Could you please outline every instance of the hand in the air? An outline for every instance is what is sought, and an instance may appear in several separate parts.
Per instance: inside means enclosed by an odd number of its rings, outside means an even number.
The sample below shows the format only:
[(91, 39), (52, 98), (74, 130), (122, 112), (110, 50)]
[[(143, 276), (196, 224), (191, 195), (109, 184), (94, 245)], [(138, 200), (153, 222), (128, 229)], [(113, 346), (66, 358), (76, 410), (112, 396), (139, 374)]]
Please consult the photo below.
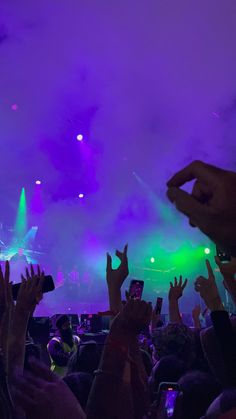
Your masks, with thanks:
[[(167, 194), (171, 202), (175, 204), (177, 209), (186, 215), (189, 219), (191, 225), (196, 226), (216, 243), (236, 257), (236, 173), (224, 170), (199, 161), (194, 161), (189, 165), (172, 177), (167, 184), (168, 188)], [(179, 188), (186, 183), (195, 179), (192, 195)]]
[(128, 263), (128, 259), (127, 254), (128, 246), (127, 244), (124, 248), (123, 252), (122, 252), (118, 250), (116, 251), (116, 255), (119, 259), (120, 260), (120, 264), (118, 268), (113, 270), (112, 265), (112, 258), (108, 252), (107, 255), (107, 259), (106, 276), (107, 282), (109, 287), (120, 289), (123, 283), (127, 277), (129, 273)]
[(33, 267), (31, 264), (30, 271), (26, 268), (26, 274), (25, 278), (22, 274), (22, 281), (20, 289), (18, 294), (17, 301), (17, 307), (30, 312), (31, 313), (43, 298), (42, 289), (44, 281), (44, 272), (40, 270), (40, 267), (37, 268), (37, 272), (35, 272)]
[(206, 261), (206, 265), (208, 273), (208, 278), (201, 276), (198, 277), (195, 282), (195, 290), (200, 293), (200, 295), (204, 301), (207, 307), (211, 310), (222, 309), (223, 307), (215, 280), (215, 277), (211, 266), (209, 261), (207, 259)]
[(183, 292), (187, 284), (188, 280), (186, 278), (184, 282), (182, 280), (182, 276), (180, 276), (179, 280), (179, 282), (175, 276), (174, 283), (170, 282), (169, 296), (169, 300), (178, 300), (183, 294)]

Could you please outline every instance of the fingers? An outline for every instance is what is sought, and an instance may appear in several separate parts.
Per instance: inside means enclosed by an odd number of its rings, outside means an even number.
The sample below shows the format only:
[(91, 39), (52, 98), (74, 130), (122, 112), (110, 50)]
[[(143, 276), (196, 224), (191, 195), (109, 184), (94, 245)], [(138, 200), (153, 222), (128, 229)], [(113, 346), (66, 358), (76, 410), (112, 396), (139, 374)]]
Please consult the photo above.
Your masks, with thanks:
[(34, 270), (34, 268), (32, 264), (30, 264), (30, 269), (31, 277), (32, 279), (35, 275)]
[(209, 280), (210, 279), (214, 279), (214, 273), (210, 263), (209, 260), (206, 260), (206, 265), (208, 273)]
[(192, 196), (199, 202), (203, 204), (205, 204), (208, 200), (211, 197), (212, 193), (206, 185), (197, 180), (196, 180), (193, 187), (192, 192)]
[(23, 274), (21, 274), (21, 278), (22, 284), (25, 284), (27, 281), (25, 277), (24, 278)]
[(128, 244), (126, 244), (123, 251), (124, 255), (127, 256), (128, 246)]
[(8, 304), (13, 302), (12, 289), (12, 283), (8, 283), (6, 289), (6, 296), (7, 302)]
[(206, 217), (209, 217), (210, 209), (204, 205), (199, 202), (193, 197), (188, 193), (183, 190), (174, 187), (167, 190), (167, 195), (171, 202), (175, 203), (176, 207), (179, 211), (183, 213), (190, 218), (191, 223), (201, 228), (205, 228)]
[(26, 280), (29, 280), (30, 278), (30, 276), (28, 267), (26, 267)]
[(13, 397), (14, 399), (21, 408), (26, 411), (29, 412), (29, 411), (34, 412), (37, 407), (37, 403), (34, 402), (27, 394), (27, 392), (17, 389), (19, 388), (14, 387), (12, 393), (13, 391)]
[(0, 264), (0, 281), (4, 281), (8, 283), (9, 283), (10, 279), (10, 266), (9, 261), (6, 261), (5, 264), (5, 272), (3, 275), (2, 267)]
[(6, 261), (5, 266), (5, 280), (8, 284), (10, 280), (10, 266), (9, 261)]
[(112, 270), (112, 258), (108, 252), (107, 255), (107, 262), (106, 271), (109, 272)]
[(128, 244), (126, 244), (124, 248), (123, 252), (119, 251), (120, 250), (116, 250), (116, 255), (120, 260), (121, 262), (127, 259)]
[(37, 285), (36, 294), (36, 298), (37, 304), (42, 300), (43, 296), (43, 286), (45, 279), (44, 272), (42, 272)]
[(200, 161), (196, 160), (177, 173), (168, 181), (167, 185), (170, 189), (170, 187), (179, 187), (192, 180), (196, 179), (200, 181), (204, 184), (208, 184), (208, 185), (217, 183), (215, 177), (216, 173), (221, 173), (222, 170), (213, 166)]
[(39, 362), (33, 358), (29, 360), (30, 367), (30, 371), (37, 377), (50, 382), (53, 382), (58, 380), (56, 376), (47, 368), (47, 366)]
[(178, 283), (176, 276), (174, 279), (174, 287), (176, 287)]

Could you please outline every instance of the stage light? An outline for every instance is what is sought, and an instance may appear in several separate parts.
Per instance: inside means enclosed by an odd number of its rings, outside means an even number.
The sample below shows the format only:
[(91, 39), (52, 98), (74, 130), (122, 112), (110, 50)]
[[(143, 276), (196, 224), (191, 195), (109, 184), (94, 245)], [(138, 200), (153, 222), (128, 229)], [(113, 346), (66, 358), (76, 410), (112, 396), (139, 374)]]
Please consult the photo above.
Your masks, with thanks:
[(25, 190), (24, 186), (21, 190), (20, 198), (19, 200), (17, 214), (15, 226), (15, 234), (18, 240), (22, 240), (27, 231), (27, 207)]
[(77, 137), (76, 137), (78, 141), (82, 141), (83, 139), (83, 135), (82, 134), (78, 134)]
[(211, 252), (209, 248), (205, 248), (204, 251), (205, 254), (210, 254), (210, 252)]
[(82, 193), (80, 193), (79, 196), (80, 199), (84, 198), (84, 194)]
[(18, 109), (18, 105), (17, 104), (13, 104), (12, 103), (11, 108), (13, 111), (17, 111)]
[(37, 185), (41, 185), (41, 181), (40, 180), (36, 180), (35, 184)]
[(151, 263), (155, 263), (155, 258), (153, 257), (151, 257), (150, 260)]

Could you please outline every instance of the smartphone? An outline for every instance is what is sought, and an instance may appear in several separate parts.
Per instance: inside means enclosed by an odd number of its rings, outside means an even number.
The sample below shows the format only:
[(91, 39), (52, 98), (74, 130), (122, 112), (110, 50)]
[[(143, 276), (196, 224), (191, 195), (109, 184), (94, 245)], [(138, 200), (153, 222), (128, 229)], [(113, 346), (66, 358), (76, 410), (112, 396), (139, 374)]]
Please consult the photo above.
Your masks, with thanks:
[(155, 311), (156, 315), (161, 314), (162, 306), (163, 302), (163, 298), (159, 297), (157, 297), (155, 308)]
[(167, 382), (163, 382), (159, 384), (158, 396), (159, 406), (161, 411), (164, 412), (164, 417), (167, 418), (174, 418), (176, 407), (177, 400), (180, 393), (180, 389), (178, 383)]
[(219, 258), (221, 262), (227, 263), (231, 261), (231, 254), (227, 252), (219, 247), (216, 247), (216, 253)]
[(130, 297), (136, 299), (141, 300), (143, 290), (144, 286), (144, 281), (140, 280), (131, 280), (129, 289), (129, 293)]
[[(54, 290), (55, 288), (54, 282), (52, 276), (48, 275), (46, 277), (45, 275), (44, 284), (43, 282), (42, 292), (45, 293), (49, 292)], [(12, 290), (13, 300), (16, 300), (17, 298), (18, 293), (21, 285), (21, 283), (17, 283), (12, 285)]]

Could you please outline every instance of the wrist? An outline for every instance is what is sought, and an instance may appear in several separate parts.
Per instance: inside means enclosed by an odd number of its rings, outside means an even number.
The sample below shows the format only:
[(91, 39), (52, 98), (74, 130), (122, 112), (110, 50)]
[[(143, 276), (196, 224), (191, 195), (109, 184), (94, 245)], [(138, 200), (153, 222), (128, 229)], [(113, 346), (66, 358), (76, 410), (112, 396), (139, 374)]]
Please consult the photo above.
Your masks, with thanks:
[(136, 338), (137, 334), (129, 332), (123, 329), (113, 329), (111, 328), (109, 336), (110, 339), (118, 340), (126, 345), (130, 345), (129, 344), (132, 340)]
[(172, 296), (169, 296), (169, 301), (173, 302), (177, 302), (180, 297), (174, 296), (170, 295)]

